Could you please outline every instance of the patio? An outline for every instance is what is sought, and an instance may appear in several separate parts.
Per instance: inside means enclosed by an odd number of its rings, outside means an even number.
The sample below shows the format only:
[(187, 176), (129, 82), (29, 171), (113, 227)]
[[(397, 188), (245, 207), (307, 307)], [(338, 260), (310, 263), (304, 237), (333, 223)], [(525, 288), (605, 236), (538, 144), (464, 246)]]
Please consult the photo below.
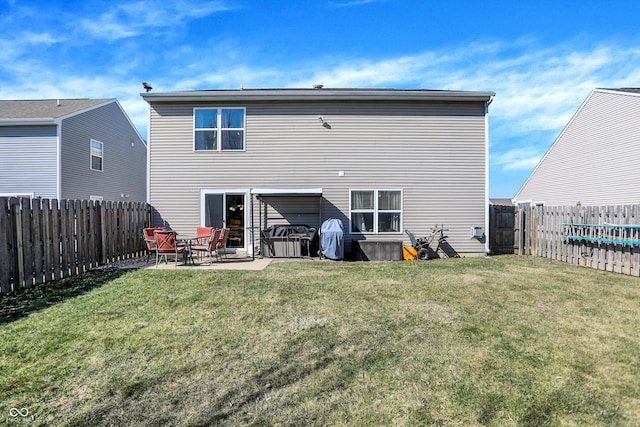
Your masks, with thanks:
[(169, 270), (219, 270), (235, 270), (258, 271), (263, 270), (272, 263), (285, 262), (307, 262), (330, 261), (317, 258), (280, 258), (258, 257), (254, 258), (244, 255), (229, 254), (221, 261), (217, 261), (209, 262), (207, 259), (195, 260), (195, 264), (179, 262), (177, 266), (171, 261), (167, 263), (162, 262), (156, 266), (154, 259), (147, 262), (144, 257), (117, 265), (117, 268)]
[(211, 262), (205, 258), (199, 260), (195, 258), (195, 264), (188, 263), (186, 264), (179, 262), (177, 266), (172, 262), (165, 263), (161, 261), (156, 268), (155, 260), (151, 260), (148, 264), (144, 258), (125, 267), (126, 268), (144, 268), (159, 269), (182, 270), (186, 269), (195, 270), (263, 270), (274, 260), (269, 258), (254, 258), (243, 255), (235, 255), (229, 254), (221, 261), (215, 261)]

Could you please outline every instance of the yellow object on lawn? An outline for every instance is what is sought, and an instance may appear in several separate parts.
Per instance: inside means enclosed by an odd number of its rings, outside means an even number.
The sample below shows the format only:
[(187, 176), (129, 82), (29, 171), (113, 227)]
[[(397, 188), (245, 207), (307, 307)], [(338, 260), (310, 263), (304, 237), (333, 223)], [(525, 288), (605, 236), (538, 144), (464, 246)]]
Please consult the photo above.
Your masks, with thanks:
[(414, 260), (417, 254), (417, 250), (413, 247), (405, 244), (403, 244), (403, 256), (404, 260)]

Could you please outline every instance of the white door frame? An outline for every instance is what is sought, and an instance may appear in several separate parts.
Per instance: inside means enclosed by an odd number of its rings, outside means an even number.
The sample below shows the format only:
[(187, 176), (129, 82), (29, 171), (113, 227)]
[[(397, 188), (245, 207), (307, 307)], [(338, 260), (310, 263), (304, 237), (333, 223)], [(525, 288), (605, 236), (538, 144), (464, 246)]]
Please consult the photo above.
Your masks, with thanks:
[(205, 189), (201, 189), (200, 202), (200, 223), (204, 226), (206, 220), (205, 215), (205, 202), (207, 194), (216, 194), (223, 195), (223, 200), (225, 200), (225, 205), (223, 211), (223, 225), (226, 229), (226, 194), (240, 195), (244, 195), (245, 199), (244, 220), (244, 248), (236, 248), (236, 251), (246, 253), (252, 256), (251, 233), (251, 219), (250, 212), (252, 208), (250, 188), (207, 188)]

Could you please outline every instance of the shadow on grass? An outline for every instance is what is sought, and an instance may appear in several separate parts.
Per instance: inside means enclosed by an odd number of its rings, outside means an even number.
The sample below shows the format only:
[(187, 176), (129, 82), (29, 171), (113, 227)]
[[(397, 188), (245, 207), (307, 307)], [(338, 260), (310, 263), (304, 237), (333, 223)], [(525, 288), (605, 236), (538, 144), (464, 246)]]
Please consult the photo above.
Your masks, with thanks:
[[(193, 372), (178, 371), (169, 376), (156, 376), (135, 384), (130, 384), (115, 392), (115, 400), (108, 400), (87, 412), (74, 416), (67, 421), (69, 426), (101, 425), (128, 425), (141, 423), (147, 425), (187, 425), (192, 427), (218, 425), (272, 425), (279, 422), (285, 425), (313, 425), (321, 423), (323, 417), (334, 412), (339, 402), (325, 402), (319, 412), (301, 413), (292, 409), (290, 414), (278, 413), (299, 402), (319, 399), (335, 391), (348, 389), (362, 375), (392, 357), (384, 347), (380, 349), (372, 348), (361, 355), (341, 354), (335, 350), (349, 343), (332, 328), (319, 325), (296, 335), (283, 342), (277, 355), (269, 365), (245, 376), (226, 392), (212, 399), (193, 420), (182, 419), (187, 400), (204, 396), (216, 396), (218, 382), (212, 381), (201, 388), (194, 384), (176, 393), (174, 384), (183, 384)], [(164, 389), (171, 383), (172, 395), (160, 395), (159, 407), (170, 406), (174, 412), (160, 410), (149, 412), (138, 404), (154, 396), (157, 400), (159, 391)], [(292, 395), (288, 403), (279, 402), (272, 408), (263, 412), (255, 406), (280, 391)], [(310, 378), (319, 372), (327, 373), (320, 379), (315, 378), (313, 387), (308, 382)]]
[[(293, 337), (284, 344), (277, 358), (271, 366), (261, 369), (233, 390), (220, 397), (217, 401), (193, 426), (203, 426), (216, 425), (231, 419), (240, 424), (271, 425), (274, 421), (269, 418), (274, 414), (262, 414), (262, 419), (257, 421), (249, 412), (252, 405), (278, 390), (284, 390), (296, 384), (303, 384), (314, 374), (334, 367), (313, 388), (305, 387), (296, 394), (300, 400), (320, 398), (335, 391), (348, 389), (361, 373), (375, 370), (375, 366), (393, 356), (382, 349), (371, 349), (358, 356), (336, 353), (336, 349), (345, 344), (345, 340), (334, 329), (318, 326)], [(320, 421), (316, 418), (323, 414), (313, 413), (300, 414), (293, 412), (285, 423), (293, 425), (313, 425)], [(337, 403), (325, 402), (322, 409), (324, 414), (331, 413)]]
[(8, 295), (0, 296), (0, 324), (9, 323), (24, 317), (32, 313), (86, 293), (107, 283), (125, 274), (127, 270), (117, 269), (107, 269), (105, 270), (93, 270), (74, 277), (67, 278)]

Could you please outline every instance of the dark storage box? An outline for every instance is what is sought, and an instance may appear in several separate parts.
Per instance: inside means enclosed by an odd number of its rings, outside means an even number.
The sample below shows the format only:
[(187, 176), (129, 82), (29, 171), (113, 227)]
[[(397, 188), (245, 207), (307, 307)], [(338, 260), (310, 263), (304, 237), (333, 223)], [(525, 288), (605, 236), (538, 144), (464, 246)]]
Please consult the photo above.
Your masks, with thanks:
[(278, 225), (271, 226), (261, 231), (261, 252), (263, 256), (270, 257), (312, 257), (317, 255), (318, 240), (317, 231), (315, 228), (304, 225)]
[(358, 241), (353, 241), (353, 251), (354, 259), (358, 261), (380, 261), (389, 260), (396, 261), (403, 260), (403, 251), (402, 246), (403, 242), (400, 240), (360, 240)]

